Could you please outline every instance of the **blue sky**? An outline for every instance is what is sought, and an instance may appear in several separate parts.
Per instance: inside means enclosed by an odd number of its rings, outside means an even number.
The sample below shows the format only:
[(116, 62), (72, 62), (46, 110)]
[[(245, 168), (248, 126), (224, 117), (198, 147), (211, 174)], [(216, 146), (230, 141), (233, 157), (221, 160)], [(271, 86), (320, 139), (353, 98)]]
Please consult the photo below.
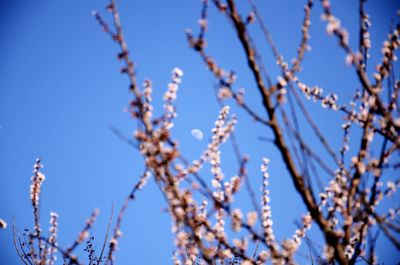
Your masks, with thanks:
[[(117, 127), (125, 136), (132, 136), (135, 124), (124, 110), (130, 98), (127, 78), (119, 74), (121, 64), (116, 60), (117, 47), (100, 28), (91, 14), (92, 10), (99, 10), (105, 18), (110, 19), (104, 9), (106, 2), (92, 0), (46, 1), (2, 0), (0, 4), (0, 182), (1, 217), (11, 224), (14, 215), (20, 230), (33, 224), (29, 198), (29, 189), (32, 166), (36, 157), (42, 157), (46, 178), (42, 192), (41, 208), (42, 224), (48, 224), (50, 210), (60, 214), (60, 245), (66, 247), (73, 241), (94, 208), (100, 208), (100, 215), (93, 232), (100, 245), (105, 233), (112, 203), (117, 210), (142, 171), (142, 159), (134, 149), (121, 141), (110, 131), (109, 126)], [(195, 52), (189, 48), (183, 31), (191, 27), (196, 33), (201, 4), (199, 0), (150, 1), (118, 1), (125, 33), (132, 57), (136, 64), (139, 84), (147, 77), (153, 81), (155, 105), (161, 112), (162, 96), (170, 79), (170, 71), (177, 66), (185, 72), (178, 96), (178, 115), (172, 136), (179, 141), (182, 152), (189, 159), (197, 158), (205, 147), (219, 110), (213, 88), (215, 81)], [(154, 182), (150, 181), (129, 207), (122, 227), (123, 235), (117, 257), (118, 264), (169, 264), (173, 246), (170, 219), (163, 210), (166, 205)], [(301, 204), (293, 205), (300, 198), (295, 192), (276, 151), (269, 143), (257, 140), (258, 136), (270, 137), (271, 131), (253, 122), (231, 101), (232, 111), (238, 115), (237, 135), (243, 153), (250, 154), (249, 170), (254, 188), (260, 184), (259, 165), (263, 156), (270, 157), (272, 210), (278, 239), (290, 236), (295, 228), (294, 222), (306, 211)], [(344, 101), (348, 100), (356, 83), (353, 70), (345, 65), (345, 56), (334, 38), (327, 36), (324, 23), (320, 20), (321, 8), (317, 2), (312, 14), (311, 41), (312, 53), (307, 53), (301, 77), (308, 83), (321, 85), (327, 91), (336, 91)], [(246, 101), (263, 114), (258, 94), (244, 59), (244, 55), (232, 29), (226, 19), (211, 8), (207, 49), (225, 69), (235, 70), (238, 75), (237, 87), (246, 87)], [(300, 39), (300, 24), (302, 20), (304, 1), (256, 1), (279, 49), (286, 59), (293, 57)], [(373, 42), (371, 66), (380, 59), (380, 46), (386, 36), (390, 19), (394, 17), (400, 3), (394, 0), (368, 1), (366, 6), (372, 20), (371, 37)], [(341, 0), (333, 3), (334, 10), (350, 33), (351, 43), (355, 48), (357, 44), (358, 1)], [(20, 264), (11, 242), (12, 238), (11, 228), (0, 232), (0, 264)], [(328, 119), (331, 126), (321, 128), (333, 143), (339, 143), (340, 130), (331, 129), (342, 123), (340, 116), (330, 116), (311, 104), (309, 108), (316, 113), (316, 120), (322, 122)], [(223, 167), (228, 176), (236, 173), (237, 169), (230, 145), (226, 144), (222, 150)], [(279, 74), (268, 48), (265, 44), (260, 50), (274, 79)], [(381, 251), (382, 260), (389, 262), (399, 254), (389, 248)], [(201, 128), (206, 138), (199, 142), (189, 134), (193, 128)], [(245, 4), (242, 8), (243, 14), (250, 9)], [(258, 33), (254, 40), (262, 41)]]

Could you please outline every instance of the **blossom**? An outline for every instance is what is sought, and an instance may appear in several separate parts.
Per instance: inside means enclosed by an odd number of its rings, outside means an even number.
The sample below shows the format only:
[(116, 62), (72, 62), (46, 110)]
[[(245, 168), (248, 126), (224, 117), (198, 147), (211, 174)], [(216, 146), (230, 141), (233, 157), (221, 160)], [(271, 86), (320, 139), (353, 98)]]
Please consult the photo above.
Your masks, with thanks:
[(0, 218), (0, 228), (5, 229), (7, 228), (7, 224), (4, 220)]

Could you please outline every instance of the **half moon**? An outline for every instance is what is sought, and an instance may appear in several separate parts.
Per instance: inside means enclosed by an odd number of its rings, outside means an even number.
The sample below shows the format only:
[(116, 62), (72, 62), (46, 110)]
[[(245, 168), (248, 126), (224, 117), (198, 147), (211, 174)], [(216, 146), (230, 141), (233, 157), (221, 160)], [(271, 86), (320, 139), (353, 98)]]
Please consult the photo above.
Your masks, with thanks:
[(203, 132), (201, 130), (197, 129), (193, 129), (192, 131), (191, 129), (191, 135), (198, 140), (202, 140), (203, 138)]

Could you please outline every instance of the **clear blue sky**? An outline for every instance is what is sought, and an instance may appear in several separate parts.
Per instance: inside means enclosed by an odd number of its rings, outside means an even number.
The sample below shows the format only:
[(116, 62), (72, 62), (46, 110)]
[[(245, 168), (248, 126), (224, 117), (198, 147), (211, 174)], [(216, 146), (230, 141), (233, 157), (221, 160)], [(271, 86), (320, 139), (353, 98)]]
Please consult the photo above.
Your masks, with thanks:
[[(108, 19), (104, 8), (106, 1), (51, 0), (46, 1), (2, 0), (0, 4), (0, 160), (0, 216), (10, 224), (14, 215), (19, 229), (33, 226), (29, 197), (30, 176), (35, 158), (40, 156), (43, 160), (46, 179), (42, 191), (41, 209), (42, 223), (47, 226), (50, 210), (60, 214), (59, 245), (66, 247), (73, 241), (94, 208), (100, 208), (100, 216), (93, 231), (99, 246), (105, 232), (112, 202), (118, 209), (142, 171), (142, 160), (135, 150), (118, 139), (107, 127), (111, 125), (130, 137), (136, 125), (123, 110), (130, 98), (126, 76), (119, 75), (120, 63), (116, 60), (117, 47), (101, 29), (91, 15), (91, 10), (98, 10)], [(161, 110), (161, 98), (170, 79), (171, 69), (177, 66), (185, 72), (178, 96), (178, 115), (173, 132), (174, 139), (179, 139), (183, 154), (190, 159), (197, 158), (205, 147), (219, 109), (213, 90), (214, 80), (196, 53), (188, 47), (184, 33), (185, 28), (192, 28), (196, 33), (201, 4), (199, 0), (139, 1), (118, 1), (125, 32), (132, 58), (136, 62), (139, 84), (147, 77), (153, 80), (156, 106)], [(123, 234), (117, 256), (117, 264), (166, 264), (170, 262), (173, 245), (169, 216), (162, 211), (166, 205), (154, 182), (150, 182), (129, 207), (122, 228)], [(299, 200), (274, 148), (268, 143), (257, 140), (258, 136), (270, 136), (269, 130), (253, 123), (243, 111), (230, 102), (238, 118), (237, 134), (243, 152), (250, 155), (249, 171), (253, 179), (253, 186), (259, 185), (259, 167), (262, 156), (271, 158), (271, 197), (274, 226), (278, 239), (290, 236), (295, 228), (294, 222), (305, 212), (303, 205), (292, 203)], [(337, 92), (344, 101), (349, 99), (349, 91), (356, 84), (353, 71), (345, 65), (345, 56), (334, 38), (327, 36), (324, 23), (320, 21), (321, 8), (318, 0), (312, 14), (311, 41), (312, 52), (306, 55), (301, 76), (308, 83), (321, 85), (326, 91)], [(208, 37), (209, 51), (224, 68), (234, 70), (238, 75), (237, 87), (246, 87), (247, 102), (262, 114), (260, 101), (244, 59), (242, 50), (229, 23), (211, 7)], [(278, 47), (288, 61), (295, 55), (300, 36), (300, 29), (305, 1), (257, 1)], [(390, 21), (400, 6), (400, 2), (392, 0), (366, 2), (372, 21), (371, 36), (373, 43), (371, 64), (380, 59), (380, 46), (386, 35)], [(334, 11), (348, 29), (353, 47), (357, 45), (358, 1), (340, 0), (333, 3)], [(21, 264), (12, 245), (11, 226), (6, 231), (0, 231), (0, 264)], [(223, 147), (223, 166), (227, 176), (237, 173), (230, 145)], [(380, 248), (381, 260), (389, 264), (399, 258), (392, 248)], [(279, 74), (268, 48), (260, 48), (274, 78)], [(322, 129), (334, 143), (339, 143), (340, 130), (334, 130), (327, 126)], [(198, 141), (189, 134), (194, 127), (204, 131), (206, 140)], [(316, 112), (316, 118), (319, 122), (331, 117), (322, 112)], [(342, 124), (340, 116), (330, 124)]]

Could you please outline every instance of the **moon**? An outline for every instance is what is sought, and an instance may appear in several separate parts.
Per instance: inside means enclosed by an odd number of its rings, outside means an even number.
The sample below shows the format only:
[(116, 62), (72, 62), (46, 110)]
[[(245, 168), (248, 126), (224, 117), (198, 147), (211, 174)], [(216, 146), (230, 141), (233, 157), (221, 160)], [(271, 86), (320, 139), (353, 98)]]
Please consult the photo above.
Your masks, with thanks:
[(203, 138), (203, 132), (201, 130), (197, 129), (193, 129), (192, 131), (191, 129), (191, 135), (198, 140), (202, 140)]

